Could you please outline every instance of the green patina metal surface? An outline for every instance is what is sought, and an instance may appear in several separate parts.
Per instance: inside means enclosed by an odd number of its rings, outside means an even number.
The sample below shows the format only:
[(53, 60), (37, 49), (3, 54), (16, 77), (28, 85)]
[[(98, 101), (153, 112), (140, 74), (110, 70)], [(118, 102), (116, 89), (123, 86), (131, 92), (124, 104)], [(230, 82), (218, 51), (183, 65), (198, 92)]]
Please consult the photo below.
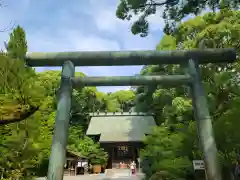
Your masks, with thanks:
[(170, 85), (175, 86), (179, 85), (188, 84), (191, 82), (191, 77), (188, 75), (164, 75), (160, 76), (129, 76), (109, 77), (76, 77), (72, 79), (74, 88), (86, 86), (127, 86), (146, 85), (155, 84)]
[(193, 60), (189, 60), (189, 71), (193, 79), (193, 82), (191, 86), (193, 104), (194, 114), (197, 124), (198, 135), (203, 152), (206, 171), (208, 179), (209, 180), (222, 180), (221, 172), (220, 167), (219, 161), (217, 157), (217, 150), (213, 134), (213, 130), (212, 125), (210, 114), (208, 108), (207, 101), (201, 81), (200, 77), (199, 68), (198, 64)]
[(126, 114), (122, 116), (118, 115), (108, 114), (109, 115), (100, 114), (102, 115), (92, 117), (86, 134), (89, 135), (100, 135), (100, 142), (125, 142), (142, 141), (146, 134), (151, 134), (152, 127), (156, 126), (154, 119), (152, 116), (142, 115), (144, 116), (136, 115), (132, 115)]
[(71, 102), (72, 90), (71, 79), (74, 75), (75, 68), (73, 64), (69, 61), (66, 61), (63, 66), (62, 73), (61, 82), (59, 91), (58, 96), (57, 110), (55, 122), (55, 126), (53, 138), (52, 143), (51, 154), (49, 162), (48, 173), (48, 180), (63, 180), (63, 171), (65, 162), (66, 154), (66, 150), (68, 134), (68, 125), (70, 117)]
[(235, 61), (236, 57), (236, 51), (233, 49), (197, 49), (193, 50), (187, 50), (165, 51), (118, 51), (114, 52), (110, 51), (102, 52), (67, 52), (45, 53), (32, 53), (26, 55), (26, 64), (33, 67), (48, 66), (62, 66), (65, 61), (70, 60), (76, 66), (110, 66), (133, 65), (143, 65), (166, 64), (177, 64), (185, 62), (191, 58), (198, 59), (200, 64), (205, 63), (212, 63), (231, 62)]

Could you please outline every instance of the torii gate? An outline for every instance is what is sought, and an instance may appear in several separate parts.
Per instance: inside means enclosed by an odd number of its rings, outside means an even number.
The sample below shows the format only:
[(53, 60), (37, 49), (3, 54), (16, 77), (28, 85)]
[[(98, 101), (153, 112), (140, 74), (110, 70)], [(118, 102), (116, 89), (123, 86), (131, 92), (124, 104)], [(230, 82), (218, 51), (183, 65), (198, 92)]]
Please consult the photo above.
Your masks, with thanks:
[[(214, 63), (233, 63), (236, 59), (236, 51), (233, 49), (197, 49), (193, 50), (159, 51), (127, 51), (105, 52), (70, 52), (48, 53), (34, 53), (26, 55), (26, 64), (33, 67), (52, 66), (62, 66), (62, 74), (57, 109), (57, 114), (55, 122), (55, 129), (52, 142), (51, 154), (49, 162), (48, 175), (48, 180), (62, 180), (65, 161), (67, 141), (68, 137), (68, 125), (70, 117), (72, 89), (87, 86), (131, 86), (155, 84), (171, 85), (173, 86), (186, 84), (190, 86), (192, 94), (193, 105), (194, 113), (197, 124), (198, 134), (203, 153), (207, 176), (208, 180), (222, 180), (222, 177), (219, 162), (217, 158), (217, 151), (215, 141), (213, 136), (211, 119), (207, 105), (207, 101), (205, 95), (199, 72), (199, 64)], [(158, 65), (161, 64), (179, 64), (188, 66), (188, 73), (181, 75), (145, 76), (110, 77), (74, 77), (75, 71), (75, 66), (115, 66), (138, 65)]]

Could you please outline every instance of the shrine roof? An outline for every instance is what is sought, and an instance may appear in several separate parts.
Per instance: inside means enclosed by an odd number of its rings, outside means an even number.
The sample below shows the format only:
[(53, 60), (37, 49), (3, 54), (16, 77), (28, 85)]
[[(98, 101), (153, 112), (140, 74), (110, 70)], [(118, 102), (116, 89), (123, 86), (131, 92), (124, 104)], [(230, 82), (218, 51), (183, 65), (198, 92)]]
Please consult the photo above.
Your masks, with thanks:
[(151, 134), (152, 126), (156, 126), (155, 121), (152, 115), (149, 115), (145, 113), (118, 113), (117, 115), (112, 113), (110, 114), (99, 113), (98, 115), (92, 117), (90, 121), (86, 135), (100, 135), (100, 142), (121, 142), (138, 141), (142, 141), (146, 134)]

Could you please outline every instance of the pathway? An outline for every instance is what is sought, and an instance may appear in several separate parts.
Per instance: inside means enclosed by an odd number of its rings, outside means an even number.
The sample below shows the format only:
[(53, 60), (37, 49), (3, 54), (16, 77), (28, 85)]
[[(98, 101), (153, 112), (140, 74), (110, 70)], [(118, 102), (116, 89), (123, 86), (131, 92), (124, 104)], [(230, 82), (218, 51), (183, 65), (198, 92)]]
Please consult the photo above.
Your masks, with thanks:
[[(141, 180), (142, 175), (136, 175), (130, 176), (129, 170), (109, 170), (106, 174), (92, 175), (88, 175), (70, 176), (64, 176), (64, 180)], [(45, 180), (45, 178), (36, 178), (36, 180)]]

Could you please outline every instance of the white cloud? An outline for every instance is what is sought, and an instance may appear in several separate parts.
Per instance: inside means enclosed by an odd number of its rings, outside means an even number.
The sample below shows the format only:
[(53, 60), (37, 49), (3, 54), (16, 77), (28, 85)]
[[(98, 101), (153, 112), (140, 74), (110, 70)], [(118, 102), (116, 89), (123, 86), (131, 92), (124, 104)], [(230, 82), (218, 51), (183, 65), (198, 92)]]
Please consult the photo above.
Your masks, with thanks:
[[(97, 25), (100, 30), (107, 30), (111, 32), (116, 31), (120, 33), (122, 33), (121, 29), (128, 29), (128, 32), (130, 32), (130, 28), (133, 22), (138, 19), (138, 16), (133, 16), (131, 20), (129, 21), (124, 21), (117, 18), (116, 19), (116, 14), (115, 12), (119, 1), (114, 1), (117, 3), (113, 4), (109, 3), (110, 1), (111, 0), (106, 0), (105, 3), (101, 4), (100, 6), (96, 6), (96, 1), (98, 0), (90, 0), (92, 7), (92, 8), (97, 7), (97, 9), (94, 9), (94, 13), (92, 14), (95, 20)], [(148, 20), (150, 25), (150, 29), (151, 31), (162, 30), (164, 26), (164, 21), (162, 17), (163, 8), (158, 6), (156, 14), (148, 16)]]
[(165, 25), (164, 19), (162, 18), (163, 12), (163, 7), (157, 7), (157, 9), (156, 14), (150, 15), (148, 18), (150, 29), (150, 31), (155, 31), (160, 30), (162, 31)]
[(110, 40), (108, 39), (102, 38), (99, 36), (93, 35), (95, 34), (89, 35), (79, 34), (76, 32), (72, 32), (70, 33), (68, 38), (70, 43), (71, 41), (75, 47), (74, 49), (78, 50), (87, 51), (92, 51), (93, 49), (96, 51), (116, 51), (120, 50), (120, 47), (118, 42), (114, 40)]
[(85, 7), (84, 13), (89, 15), (92, 16), (93, 19), (97, 27), (100, 31), (103, 31), (111, 33), (117, 33), (121, 36), (129, 31), (130, 23), (126, 21), (123, 21), (117, 18), (116, 15), (116, 9), (118, 4), (118, 0), (112, 1), (114, 0), (104, 0), (100, 2), (102, 3), (96, 3), (100, 1), (96, 0), (89, 0), (89, 5), (86, 9)]
[[(120, 48), (119, 44), (116, 40), (112, 40), (104, 38), (101, 37), (94, 34), (89, 34), (82, 32), (78, 30), (73, 30), (65, 28), (62, 28), (62, 29), (55, 33), (55, 37), (54, 37), (43, 31), (28, 35), (29, 52), (50, 52), (71, 51), (93, 51), (91, 50), (97, 51), (116, 50), (120, 50)], [(37, 41), (35, 40), (38, 39)]]
[[(73, 51), (90, 51), (94, 50), (97, 51), (116, 50), (120, 50), (119, 44), (115, 41), (102, 38), (93, 34), (85, 35), (79, 31), (70, 31), (64, 34), (62, 33), (57, 34), (57, 39), (46, 34), (40, 34), (38, 33), (30, 35), (28, 39), (29, 49), (30, 52), (50, 52)], [(120, 72), (124, 71), (123, 70), (123, 67), (114, 67), (116, 68), (110, 67), (78, 67), (77, 66), (76, 71), (81, 71), (86, 74), (88, 75), (95, 76), (99, 76), (118, 75), (119, 73), (118, 68), (122, 68)], [(37, 71), (49, 70), (53, 68), (52, 67), (48, 67), (42, 68), (36, 68)], [(59, 70), (62, 68), (54, 68)], [(40, 39), (36, 42), (35, 41), (36, 39)]]
[[(120, 31), (120, 29), (128, 28), (128, 22), (124, 21), (121, 20), (116, 18), (115, 11), (112, 10), (115, 10), (111, 7), (110, 6), (110, 10), (107, 6), (106, 9), (98, 9), (98, 10), (94, 16), (93, 14), (93, 17), (97, 26), (99, 30), (103, 31), (107, 31), (113, 33), (114, 33), (118, 32), (119, 34), (123, 32)], [(126, 32), (126, 31), (127, 30), (123, 31)]]
[[(48, 52), (71, 51), (89, 51), (122, 50), (127, 50), (154, 49), (156, 44), (159, 40), (159, 37), (154, 37), (150, 34), (147, 38), (142, 38), (132, 35), (130, 31), (131, 22), (124, 21), (117, 19), (115, 14), (117, 1), (107, 0), (102, 0), (100, 4), (98, 0), (89, 0), (89, 2), (85, 4), (77, 2), (78, 4), (72, 4), (61, 8), (57, 7), (53, 8), (51, 12), (44, 10), (47, 8), (52, 9), (50, 8), (57, 4), (52, 3), (51, 6), (46, 3), (37, 2), (28, 0), (24, 0), (24, 3), (18, 3), (22, 5), (18, 5), (12, 6), (5, 10), (7, 12), (0, 12), (0, 16), (4, 17), (4, 21), (0, 20), (0, 28), (10, 20), (15, 20), (19, 24), (23, 26), (26, 31), (29, 49), (29, 52)], [(76, 71), (81, 71), (90, 76), (116, 76), (133, 75), (139, 72), (140, 68), (139, 66), (137, 67), (77, 67)], [(0, 48), (3, 47), (3, 41), (8, 39), (8, 32), (6, 33), (0, 33)], [(101, 87), (100, 90), (107, 91), (113, 91), (123, 89), (123, 87)], [(150, 17), (151, 22), (157, 26), (161, 21), (154, 17)], [(50, 69), (60, 70), (62, 68), (55, 68), (45, 67), (36, 69), (39, 71)], [(15, 0), (10, 0), (13, 5)], [(35, 11), (34, 11), (37, 5), (39, 8)], [(128, 89), (130, 87), (124, 87), (124, 89)]]

